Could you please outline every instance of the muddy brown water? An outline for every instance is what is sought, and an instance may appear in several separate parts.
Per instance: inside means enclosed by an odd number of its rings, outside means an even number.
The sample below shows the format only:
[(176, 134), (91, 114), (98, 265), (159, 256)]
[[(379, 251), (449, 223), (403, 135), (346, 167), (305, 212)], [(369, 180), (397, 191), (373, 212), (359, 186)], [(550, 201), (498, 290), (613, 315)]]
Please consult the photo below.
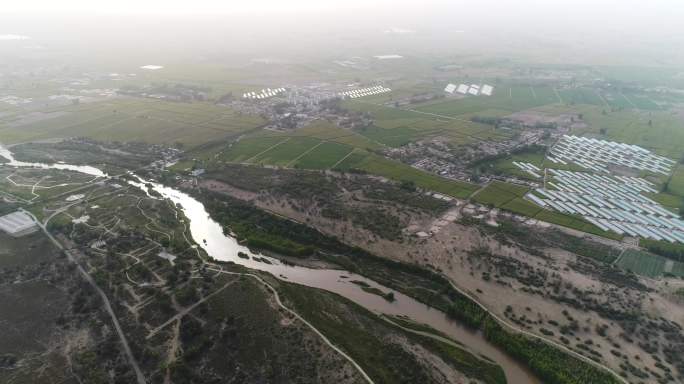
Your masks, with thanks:
[[(353, 273), (336, 269), (316, 269), (298, 266), (285, 265), (278, 260), (267, 256), (254, 254), (246, 247), (239, 244), (236, 239), (224, 233), (224, 228), (210, 217), (203, 204), (189, 195), (173, 188), (139, 179), (140, 183), (130, 183), (146, 191), (146, 185), (151, 185), (154, 190), (180, 207), (189, 221), (189, 228), (193, 239), (211, 257), (217, 260), (232, 262), (253, 269), (270, 273), (279, 279), (329, 291), (340, 295), (377, 314), (396, 315), (407, 316), (416, 322), (428, 325), (462, 344), (472, 353), (483, 356), (501, 366), (509, 384), (542, 384), (539, 380), (523, 365), (486, 340), (481, 332), (474, 331), (457, 322), (450, 319), (443, 313), (399, 292), (394, 292), (395, 302), (390, 302), (377, 295), (366, 292), (350, 281), (362, 281), (371, 286), (387, 292), (392, 290), (374, 281)], [(0, 156), (7, 158), (10, 166), (69, 170), (106, 178), (105, 173), (95, 167), (63, 164), (47, 164), (20, 162), (13, 158), (11, 151), (0, 146)], [(252, 260), (253, 256), (268, 259), (272, 264)], [(237, 257), (238, 251), (251, 255), (250, 259)]]

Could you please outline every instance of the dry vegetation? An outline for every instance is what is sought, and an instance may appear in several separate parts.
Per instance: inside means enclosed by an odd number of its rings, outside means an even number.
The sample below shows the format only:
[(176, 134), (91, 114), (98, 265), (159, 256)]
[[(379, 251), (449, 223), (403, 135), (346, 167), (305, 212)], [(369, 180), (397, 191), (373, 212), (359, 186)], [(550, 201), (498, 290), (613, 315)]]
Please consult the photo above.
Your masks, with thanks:
[[(501, 220), (497, 228), (463, 217), (457, 222), (441, 223), (440, 229), (428, 239), (418, 239), (410, 233), (418, 229), (429, 231), (447, 210), (459, 216), (458, 208), (397, 185), (362, 176), (308, 173), (300, 171), (280, 171), (229, 166), (210, 174), (200, 186), (251, 201), (258, 207), (312, 226), (349, 244), (359, 246), (383, 257), (418, 264), (446, 275), (461, 288), (473, 294), (490, 309), (519, 327), (554, 340), (592, 359), (606, 364), (627, 377), (630, 382), (677, 382), (684, 369), (675, 357), (684, 347), (684, 333), (679, 325), (684, 318), (684, 308), (674, 303), (666, 281), (647, 280), (620, 270), (603, 261), (615, 259), (621, 244), (607, 240), (600, 243), (587, 239), (582, 240), (554, 229), (527, 229), (520, 223)], [(372, 213), (376, 226), (356, 221), (354, 212)]]

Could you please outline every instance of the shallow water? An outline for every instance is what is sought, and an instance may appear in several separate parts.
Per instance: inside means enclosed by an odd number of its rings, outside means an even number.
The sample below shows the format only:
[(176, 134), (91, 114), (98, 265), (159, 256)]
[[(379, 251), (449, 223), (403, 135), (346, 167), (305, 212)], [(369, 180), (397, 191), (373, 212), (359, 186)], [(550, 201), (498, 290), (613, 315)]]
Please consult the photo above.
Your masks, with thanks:
[(108, 175), (96, 167), (88, 166), (82, 166), (59, 163), (50, 164), (40, 163), (36, 163), (17, 161), (10, 150), (0, 145), (0, 157), (4, 157), (10, 161), (6, 165), (17, 167), (23, 167), (34, 168), (49, 169), (68, 170), (86, 174), (99, 177), (105, 177)]
[[(316, 269), (282, 264), (278, 259), (252, 253), (248, 248), (239, 244), (236, 239), (225, 234), (222, 226), (211, 218), (202, 203), (184, 192), (156, 183), (147, 182), (139, 178), (140, 182), (129, 182), (147, 192), (147, 185), (151, 185), (153, 190), (180, 206), (188, 219), (190, 232), (196, 243), (206, 251), (208, 255), (217, 260), (228, 261), (253, 269), (268, 272), (280, 279), (336, 293), (376, 313), (407, 316), (417, 322), (426, 324), (465, 345), (471, 352), (485, 356), (502, 367), (509, 383), (513, 384), (542, 383), (525, 367), (488, 342), (480, 332), (475, 332), (450, 319), (443, 313), (398, 292), (394, 292), (395, 302), (390, 302), (379, 296), (364, 291), (351, 281), (362, 281), (387, 293), (392, 290), (362, 276), (337, 269)], [(107, 177), (105, 173), (94, 167), (63, 164), (49, 164), (29, 163), (16, 161), (9, 150), (0, 146), (0, 155), (10, 160), (10, 166), (70, 170), (96, 176)], [(252, 256), (268, 259), (272, 264), (255, 261)], [(237, 256), (238, 251), (250, 255), (250, 259), (244, 259)]]

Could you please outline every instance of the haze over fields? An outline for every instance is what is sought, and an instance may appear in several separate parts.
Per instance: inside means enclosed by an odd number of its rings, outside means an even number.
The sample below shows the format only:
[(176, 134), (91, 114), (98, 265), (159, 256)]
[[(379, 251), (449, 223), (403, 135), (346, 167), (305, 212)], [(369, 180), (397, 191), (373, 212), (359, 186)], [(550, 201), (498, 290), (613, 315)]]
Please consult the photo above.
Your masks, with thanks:
[[(46, 1), (6, 2), (1, 11), (3, 33), (30, 35), (35, 43), (49, 49), (68, 49), (70, 53), (90, 56), (94, 53), (115, 59), (146, 51), (151, 55), (215, 54), (231, 57), (265, 52), (290, 58), (360, 53), (368, 49), (405, 48), (433, 54), (451, 54), (465, 50), (471, 53), (494, 52), (554, 62), (593, 64), (635, 63), (653, 65), (681, 63), (682, 32), (680, 24), (684, 11), (675, 1), (503, 1), (429, 1), (418, 4), (411, 1), (262, 1), (238, 2), (202, 1), (189, 4), (183, 1), (113, 2), (72, 1), (55, 2)], [(406, 33), (384, 33), (395, 29)]]
[(617, 1), (263, 0), (241, 1), (197, 0), (28, 0), (0, 2), (0, 383), (137, 384), (227, 383), (452, 384), (672, 384), (684, 382), (684, 128), (684, 7), (677, 1)]

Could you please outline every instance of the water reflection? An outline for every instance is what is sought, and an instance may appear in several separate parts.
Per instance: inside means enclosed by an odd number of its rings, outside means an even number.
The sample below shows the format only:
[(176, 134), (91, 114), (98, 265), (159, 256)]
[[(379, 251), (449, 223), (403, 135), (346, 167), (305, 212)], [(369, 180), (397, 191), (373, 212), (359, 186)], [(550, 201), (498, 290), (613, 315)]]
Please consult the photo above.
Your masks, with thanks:
[[(426, 324), (463, 344), (474, 353), (485, 356), (502, 367), (509, 383), (541, 383), (525, 367), (489, 343), (480, 332), (474, 332), (451, 320), (443, 313), (398, 292), (394, 292), (395, 301), (390, 302), (377, 295), (366, 292), (350, 281), (360, 281), (387, 292), (392, 290), (360, 275), (334, 269), (316, 269), (282, 264), (279, 260), (261, 255), (256, 255), (246, 247), (238, 243), (236, 239), (224, 233), (224, 228), (210, 217), (203, 204), (189, 195), (176, 189), (156, 183), (148, 182), (134, 174), (130, 174), (139, 181), (129, 181), (129, 183), (141, 189), (150, 196), (148, 187), (181, 207), (182, 211), (189, 220), (190, 233), (197, 244), (205, 250), (208, 255), (217, 260), (228, 261), (253, 269), (267, 272), (280, 279), (336, 293), (376, 313), (407, 316), (417, 322)], [(70, 170), (95, 176), (106, 177), (105, 173), (94, 167), (63, 164), (53, 164), (31, 163), (16, 161), (9, 150), (0, 146), (0, 156), (7, 158), (10, 166)], [(238, 252), (242, 252), (250, 256), (249, 258), (238, 258)], [(254, 260), (254, 256), (268, 260), (269, 263)]]

